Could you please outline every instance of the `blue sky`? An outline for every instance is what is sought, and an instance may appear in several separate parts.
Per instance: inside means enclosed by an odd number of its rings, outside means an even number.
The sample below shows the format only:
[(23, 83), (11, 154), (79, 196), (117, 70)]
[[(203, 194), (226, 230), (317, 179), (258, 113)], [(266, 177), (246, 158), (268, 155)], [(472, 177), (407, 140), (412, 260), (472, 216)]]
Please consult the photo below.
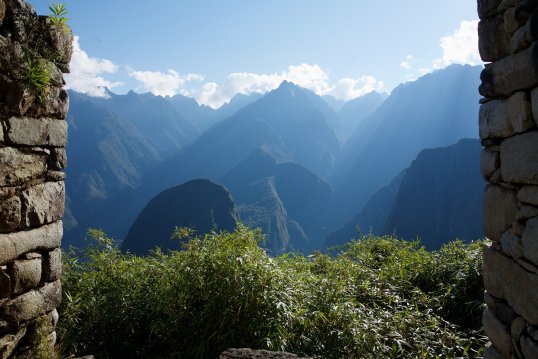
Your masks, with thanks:
[[(179, 93), (196, 98), (199, 102), (217, 107), (237, 93), (263, 92), (272, 89), (285, 78), (323, 95), (327, 94), (347, 100), (373, 90), (389, 92), (400, 83), (416, 79), (423, 74), (453, 63), (480, 64), (476, 49), (476, 1), (470, 0), (259, 0), (158, 0), (151, 1), (122, 0), (71, 0), (66, 3), (70, 25), (76, 38), (71, 75), (67, 76), (68, 87), (98, 96), (105, 94), (96, 86), (107, 86), (119, 94), (132, 90), (167, 95)], [(30, 0), (40, 14), (48, 14), (49, 0)]]

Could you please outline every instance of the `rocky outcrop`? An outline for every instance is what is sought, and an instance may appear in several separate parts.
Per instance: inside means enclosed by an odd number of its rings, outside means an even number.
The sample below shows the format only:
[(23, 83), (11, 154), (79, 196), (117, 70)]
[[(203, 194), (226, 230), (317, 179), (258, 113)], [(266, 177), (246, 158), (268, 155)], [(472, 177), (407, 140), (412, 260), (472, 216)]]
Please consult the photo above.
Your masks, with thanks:
[(484, 329), (492, 344), (484, 351), (484, 358), (538, 358), (538, 291), (538, 152), (538, 25), (538, 2), (526, 0), (501, 1), (497, 0), (478, 0), (479, 26), (479, 48), (483, 60), (488, 62), (481, 74), (480, 92), (483, 97), (479, 116), (480, 136), (483, 146), (481, 161), (481, 172), (488, 182), (484, 196), (484, 232), (491, 242), (484, 251), (484, 276), (486, 309), (483, 319)]
[(223, 186), (206, 179), (197, 179), (163, 191), (151, 200), (139, 215), (131, 227), (122, 245), (122, 249), (135, 254), (144, 255), (149, 253), (149, 251), (158, 247), (164, 250), (169, 249), (179, 250), (181, 248), (179, 242), (170, 240), (175, 227), (187, 227), (194, 231), (194, 235), (203, 235), (214, 231), (233, 231), (238, 219), (237, 210), (229, 192)]
[(54, 25), (47, 16), (37, 16), (33, 8), (23, 0), (0, 0), (0, 358), (36, 357), (33, 348), (45, 344), (37, 342), (45, 333), (46, 343), (52, 346), (56, 339), (54, 328), (58, 319), (57, 308), (61, 300), (61, 252), (59, 248), (63, 230), (62, 219), (64, 212), (64, 168), (66, 164), (65, 146), (67, 141), (67, 125), (65, 121), (69, 98), (63, 87), (62, 71), (66, 73), (71, 55), (71, 32), (65, 25)]

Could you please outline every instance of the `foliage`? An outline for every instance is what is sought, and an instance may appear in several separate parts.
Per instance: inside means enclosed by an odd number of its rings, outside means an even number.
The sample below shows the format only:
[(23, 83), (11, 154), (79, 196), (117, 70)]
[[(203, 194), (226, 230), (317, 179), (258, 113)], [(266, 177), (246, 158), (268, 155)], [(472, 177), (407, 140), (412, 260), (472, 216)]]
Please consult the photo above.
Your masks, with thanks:
[(66, 355), (91, 353), (100, 358), (124, 357), (143, 358), (214, 358), (228, 347), (246, 347), (288, 351), (320, 358), (437, 358), (480, 357), (485, 340), (479, 330), (480, 309), (476, 305), (482, 296), (481, 275), (481, 244), (452, 243), (435, 252), (427, 252), (415, 242), (399, 241), (391, 237), (366, 236), (328, 255), (317, 253), (307, 257), (297, 253), (271, 258), (257, 244), (264, 239), (260, 232), (239, 225), (234, 233), (213, 234), (189, 239), (182, 251), (164, 253), (158, 250), (145, 258), (121, 253), (101, 231), (90, 232), (99, 244), (80, 253), (71, 252), (65, 256), (64, 295), (58, 331)]
[(36, 58), (32, 56), (29, 56), (26, 67), (22, 70), (22, 80), (28, 84), (36, 93), (41, 101), (44, 100), (48, 93), (52, 78), (52, 73), (46, 61)]
[(67, 27), (67, 21), (70, 20), (66, 17), (67, 13), (68, 13), (64, 3), (59, 3), (51, 2), (53, 3), (49, 6), (50, 14), (48, 17), (50, 20), (53, 26), (65, 28)]

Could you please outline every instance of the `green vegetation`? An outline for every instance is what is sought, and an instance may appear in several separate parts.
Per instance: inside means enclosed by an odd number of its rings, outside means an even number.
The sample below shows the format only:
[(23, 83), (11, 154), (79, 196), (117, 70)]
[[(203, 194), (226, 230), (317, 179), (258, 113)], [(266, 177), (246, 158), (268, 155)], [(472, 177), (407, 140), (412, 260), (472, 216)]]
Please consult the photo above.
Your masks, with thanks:
[(67, 13), (68, 13), (64, 3), (58, 3), (52, 2), (52, 3), (49, 7), (50, 13), (49, 18), (53, 26), (65, 28), (67, 28), (67, 24), (68, 18), (66, 17)]
[[(93, 353), (97, 358), (214, 358), (228, 347), (246, 347), (288, 351), (320, 358), (441, 358), (480, 357), (485, 340), (480, 331), (482, 291), (482, 243), (463, 244), (455, 241), (436, 252), (427, 252), (415, 242), (403, 242), (389, 236), (381, 237), (366, 236), (327, 255), (319, 253), (309, 256), (290, 254), (272, 258), (257, 245), (263, 238), (262, 234), (239, 225), (234, 233), (213, 234), (189, 239), (182, 250), (168, 253), (157, 251), (145, 258), (122, 253), (102, 231), (93, 230), (89, 233), (98, 243), (83, 253), (69, 253), (65, 256), (64, 295), (58, 332), (64, 355)], [(189, 234), (183, 230), (178, 230), (177, 237)]]
[(52, 78), (52, 73), (48, 63), (44, 60), (29, 56), (26, 67), (22, 70), (22, 80), (27, 83), (30, 87), (37, 95), (40, 101), (44, 101), (48, 93)]

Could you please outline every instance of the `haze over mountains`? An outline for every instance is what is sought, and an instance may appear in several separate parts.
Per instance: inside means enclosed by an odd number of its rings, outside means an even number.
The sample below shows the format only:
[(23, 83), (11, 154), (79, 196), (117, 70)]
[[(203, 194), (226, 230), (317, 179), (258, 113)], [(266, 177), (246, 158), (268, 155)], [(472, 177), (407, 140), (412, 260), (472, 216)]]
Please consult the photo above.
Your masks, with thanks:
[[(81, 245), (87, 226), (99, 227), (118, 240), (123, 239), (137, 216), (153, 197), (164, 190), (198, 178), (204, 178), (223, 184), (230, 192), (243, 223), (262, 228), (267, 237), (265, 247), (276, 253), (293, 250), (309, 251), (322, 248), (325, 236), (357, 215), (370, 197), (407, 167), (423, 149), (449, 146), (464, 138), (477, 138), (476, 119), (478, 105), (477, 80), (481, 68), (455, 65), (399, 87), (387, 98), (382, 94), (372, 93), (342, 104), (285, 81), (280, 87), (264, 95), (240, 96), (218, 110), (199, 105), (193, 100), (180, 95), (166, 98), (147, 94), (110, 95), (109, 99), (97, 99), (72, 92), (69, 117), (70, 145), (69, 152), (72, 165), (68, 170), (67, 187), (71, 220), (66, 229), (65, 244)], [(173, 203), (181, 213), (181, 203)], [(163, 211), (172, 211), (174, 207), (168, 206)]]

